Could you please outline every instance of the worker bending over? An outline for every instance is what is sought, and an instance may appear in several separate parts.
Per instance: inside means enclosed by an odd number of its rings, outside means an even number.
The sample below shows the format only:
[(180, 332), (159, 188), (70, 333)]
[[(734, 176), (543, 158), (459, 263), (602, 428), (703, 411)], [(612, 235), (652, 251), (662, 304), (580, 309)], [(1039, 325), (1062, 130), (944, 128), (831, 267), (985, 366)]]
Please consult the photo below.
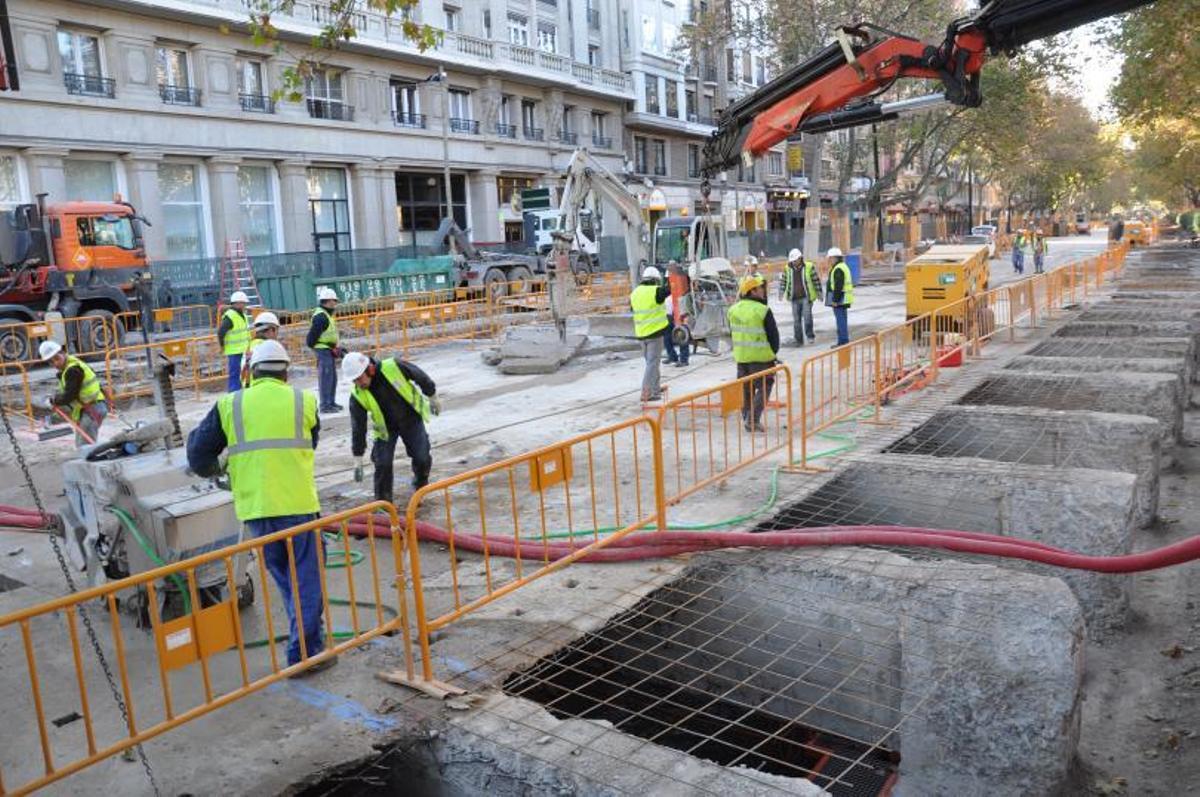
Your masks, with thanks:
[(250, 339), (245, 356), (243, 360), (241, 378), (243, 387), (248, 387), (251, 383), (250, 360), (255, 349), (266, 340), (277, 340), (280, 324), (278, 317), (273, 312), (264, 311), (255, 316), (252, 328), (254, 336)]
[(230, 305), (224, 312), (217, 330), (217, 339), (227, 359), (227, 393), (242, 389), (242, 361), (250, 340), (249, 326), (246, 314), (246, 308), (249, 300), (247, 294), (239, 290), (233, 292), (229, 298)]
[(319, 305), (313, 312), (311, 325), (306, 340), (306, 345), (315, 352), (318, 366), (318, 382), (319, 410), (323, 413), (340, 412), (345, 408), (335, 402), (336, 395), (337, 377), (336, 362), (344, 353), (339, 346), (339, 334), (334, 314), (338, 301), (337, 292), (327, 287), (321, 287), (317, 293)]
[(416, 490), (428, 483), (432, 462), (429, 440), (425, 426), (431, 415), (440, 414), (441, 408), (434, 383), (426, 373), (414, 364), (395, 357), (377, 361), (362, 353), (349, 352), (342, 361), (342, 375), (353, 384), (350, 403), (352, 455), (356, 458), (355, 481), (362, 481), (368, 415), (375, 435), (370, 457), (374, 468), (374, 493), (377, 500), (392, 502), (394, 494), (393, 463), (397, 441), (402, 439), (413, 470), (412, 488)]
[(47, 340), (40, 343), (39, 352), (42, 359), (49, 362), (58, 371), (58, 389), (56, 393), (46, 398), (44, 404), (47, 409), (62, 408), (77, 427), (75, 441), (77, 447), (95, 442), (101, 425), (108, 413), (108, 406), (98, 378), (93, 370), (76, 356), (67, 354), (59, 342)]
[[(201, 477), (220, 475), (220, 453), (228, 451), (227, 469), (237, 517), (256, 538), (316, 520), (320, 511), (314, 475), (314, 454), (320, 429), (315, 396), (287, 383), (290, 357), (278, 341), (266, 341), (256, 347), (250, 363), (253, 385), (222, 397), (187, 439), (188, 466)], [(279, 590), (291, 625), (287, 656), (290, 667), (325, 650), (322, 629), (323, 598), (316, 531), (291, 536), (291, 558), (286, 540), (268, 543), (263, 548), (264, 562)], [(310, 667), (304, 675), (327, 668), (336, 662), (336, 656)], [(296, 597), (291, 578), (293, 560), (296, 579)]]
[[(775, 364), (780, 342), (778, 328), (767, 301), (765, 278), (760, 274), (751, 274), (741, 278), (739, 285), (740, 299), (729, 308), (728, 317), (732, 338), (737, 377), (742, 378), (770, 368)], [(746, 431), (765, 432), (760, 420), (774, 382), (773, 374), (743, 382), (743, 397), (742, 416)]]
[(830, 305), (834, 313), (837, 331), (837, 340), (832, 349), (849, 343), (848, 312), (854, 297), (852, 276), (849, 266), (845, 263), (842, 251), (837, 247), (833, 247), (828, 250), (827, 256), (830, 261), (830, 269), (827, 290), (826, 302)]
[(663, 332), (668, 325), (668, 317), (664, 302), (670, 294), (670, 287), (664, 283), (659, 269), (649, 265), (643, 270), (640, 284), (631, 292), (630, 299), (635, 335), (641, 345), (645, 363), (641, 392), (641, 402), (661, 401), (660, 364), (664, 346)]
[(796, 346), (803, 346), (806, 336), (809, 344), (815, 341), (813, 314), (813, 305), (822, 299), (821, 283), (815, 263), (803, 258), (802, 253), (798, 248), (792, 248), (788, 255), (788, 262), (783, 272), (780, 288), (781, 298), (791, 302), (793, 318), (793, 338)]

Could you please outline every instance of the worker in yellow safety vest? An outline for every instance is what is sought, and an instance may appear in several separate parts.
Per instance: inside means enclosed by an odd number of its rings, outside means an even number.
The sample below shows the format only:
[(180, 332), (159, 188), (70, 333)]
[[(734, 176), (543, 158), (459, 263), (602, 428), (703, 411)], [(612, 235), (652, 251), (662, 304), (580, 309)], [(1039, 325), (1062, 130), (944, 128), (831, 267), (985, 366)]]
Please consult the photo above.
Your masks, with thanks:
[(334, 313), (338, 303), (338, 296), (332, 288), (323, 287), (316, 291), (319, 305), (313, 312), (311, 325), (306, 340), (306, 345), (315, 352), (318, 366), (318, 386), (319, 410), (323, 413), (342, 412), (344, 407), (336, 403), (337, 372), (335, 363), (345, 353), (339, 346), (339, 335)]
[(640, 398), (644, 402), (661, 400), (660, 363), (664, 347), (663, 332), (669, 325), (665, 301), (670, 294), (670, 287), (663, 282), (661, 272), (655, 266), (648, 266), (643, 270), (640, 284), (634, 288), (629, 299), (633, 318), (635, 336), (641, 345), (645, 364)]
[[(221, 397), (200, 424), (189, 434), (186, 451), (189, 467), (200, 476), (209, 477), (221, 474), (220, 454), (227, 452), (227, 470), (237, 517), (256, 538), (310, 522), (319, 516), (320, 508), (315, 482), (314, 463), (320, 428), (315, 396), (288, 383), (289, 356), (279, 342), (268, 340), (256, 346), (250, 361), (252, 386)], [(308, 531), (263, 546), (263, 560), (282, 596), (281, 604), (289, 617), (290, 633), (287, 655), (289, 667), (310, 659), (325, 650), (322, 623), (323, 600), (316, 531)], [(328, 656), (299, 674), (309, 674), (333, 665), (337, 658)]]
[(58, 391), (45, 399), (44, 406), (49, 409), (62, 408), (77, 427), (75, 439), (77, 447), (96, 441), (98, 431), (108, 413), (108, 406), (98, 377), (90, 367), (76, 356), (67, 354), (61, 344), (53, 340), (46, 340), (39, 345), (41, 359), (48, 362), (58, 371)]
[(266, 340), (277, 340), (280, 326), (279, 320), (276, 314), (270, 311), (264, 311), (255, 316), (252, 327), (254, 337), (250, 339), (246, 354), (243, 359), (241, 379), (243, 387), (249, 387), (252, 381), (250, 363), (254, 350)]
[[(775, 365), (780, 343), (778, 328), (767, 301), (765, 279), (761, 274), (755, 273), (741, 278), (739, 282), (739, 300), (730, 307), (727, 313), (733, 345), (733, 357), (736, 364), (736, 376), (741, 379), (771, 368)], [(744, 426), (748, 431), (760, 432), (765, 430), (761, 423), (761, 417), (774, 382), (773, 373), (762, 377), (743, 380), (743, 399), (742, 414)]]
[(826, 297), (826, 302), (833, 309), (837, 331), (837, 339), (832, 349), (849, 343), (848, 311), (854, 300), (854, 289), (852, 273), (839, 247), (831, 247), (827, 253), (830, 265)]
[(217, 333), (217, 338), (227, 359), (227, 393), (241, 389), (242, 362), (250, 340), (250, 331), (246, 311), (249, 300), (245, 292), (239, 290), (233, 292), (229, 298), (230, 306), (224, 311)]
[(396, 357), (377, 360), (358, 352), (350, 352), (342, 359), (342, 376), (352, 384), (350, 407), (351, 427), (351, 453), (356, 459), (354, 479), (362, 482), (368, 418), (375, 434), (370, 457), (374, 468), (374, 493), (377, 500), (392, 502), (394, 491), (393, 463), (397, 442), (402, 441), (410, 458), (414, 475), (410, 483), (414, 491), (428, 483), (432, 462), (430, 444), (425, 425), (433, 415), (440, 414), (441, 406), (434, 381), (415, 364)]

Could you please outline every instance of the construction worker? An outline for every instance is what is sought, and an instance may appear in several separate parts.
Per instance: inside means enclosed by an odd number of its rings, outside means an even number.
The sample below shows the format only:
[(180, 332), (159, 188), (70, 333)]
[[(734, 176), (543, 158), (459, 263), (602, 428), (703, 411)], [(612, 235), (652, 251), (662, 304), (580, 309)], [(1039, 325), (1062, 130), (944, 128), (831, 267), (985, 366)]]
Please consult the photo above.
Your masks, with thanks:
[(249, 361), (258, 345), (267, 340), (277, 340), (280, 324), (278, 317), (272, 311), (264, 311), (255, 316), (252, 327), (253, 335), (249, 342), (242, 366), (242, 373), (241, 378), (243, 387), (249, 387), (252, 381)]
[(633, 318), (635, 336), (641, 344), (645, 365), (641, 393), (641, 402), (661, 401), (660, 362), (663, 351), (663, 330), (669, 325), (664, 303), (670, 292), (669, 285), (663, 284), (661, 272), (655, 266), (648, 266), (643, 270), (641, 282), (631, 293), (630, 302)]
[(842, 251), (837, 247), (831, 247), (826, 254), (830, 262), (830, 267), (827, 290), (829, 294), (826, 298), (827, 303), (832, 307), (837, 327), (837, 340), (832, 349), (849, 343), (848, 311), (853, 302), (854, 290), (852, 276), (849, 266), (845, 263)]
[(352, 385), (350, 406), (352, 455), (356, 458), (354, 481), (363, 481), (363, 456), (365, 451), (368, 416), (375, 434), (370, 457), (374, 468), (374, 492), (377, 500), (392, 502), (394, 491), (393, 462), (397, 441), (402, 440), (411, 463), (414, 476), (410, 483), (414, 491), (428, 483), (432, 462), (429, 440), (425, 426), (432, 415), (440, 414), (441, 408), (435, 384), (425, 372), (413, 363), (394, 357), (378, 361), (358, 352), (349, 352), (342, 361), (342, 374)]
[(250, 340), (249, 324), (247, 319), (246, 308), (249, 300), (245, 292), (239, 290), (233, 292), (229, 298), (230, 305), (224, 312), (217, 331), (217, 338), (227, 359), (227, 392), (241, 390), (242, 361)]
[[(668, 295), (664, 302), (664, 309), (667, 315), (667, 326), (664, 330), (663, 337), (666, 354), (663, 363), (685, 368), (688, 364), (692, 345), (690, 340), (678, 346), (675, 344), (674, 333), (677, 325), (675, 321), (675, 296), (669, 292), (672, 279), (687, 280), (679, 265), (676, 261), (672, 260), (668, 264)], [(684, 322), (687, 316), (685, 308), (681, 303), (678, 326), (684, 327)]]
[(1035, 230), (1032, 239), (1032, 250), (1034, 259), (1035, 273), (1044, 273), (1045, 258), (1047, 250), (1047, 242), (1044, 233), (1040, 230)]
[(108, 406), (98, 378), (90, 367), (76, 356), (67, 354), (61, 344), (53, 340), (46, 340), (39, 345), (39, 354), (41, 359), (50, 363), (58, 372), (58, 391), (44, 400), (44, 405), (47, 409), (62, 408), (77, 427), (75, 441), (77, 448), (95, 442), (100, 427), (108, 413)]
[(796, 346), (803, 346), (806, 336), (809, 343), (814, 342), (813, 305), (822, 299), (821, 283), (815, 263), (804, 259), (800, 250), (794, 247), (788, 254), (788, 264), (784, 270), (780, 286), (780, 298), (790, 301), (792, 309), (794, 342)]
[(335, 402), (337, 381), (336, 361), (343, 353), (339, 346), (339, 335), (334, 314), (338, 301), (337, 293), (329, 287), (321, 287), (317, 293), (319, 305), (313, 312), (311, 325), (305, 344), (316, 353), (318, 368), (318, 389), (320, 412), (325, 413), (341, 412), (345, 408)]
[[(727, 314), (733, 342), (733, 354), (738, 379), (770, 368), (775, 364), (780, 342), (778, 328), (767, 301), (766, 281), (761, 274), (748, 274), (739, 280), (739, 300), (730, 307)], [(760, 421), (767, 399), (773, 386), (774, 375), (744, 382), (742, 414), (744, 426), (748, 431), (759, 432), (765, 431)]]
[[(320, 427), (315, 396), (287, 383), (290, 358), (280, 342), (269, 340), (258, 345), (250, 359), (253, 385), (222, 397), (187, 438), (187, 456), (190, 469), (204, 478), (221, 474), (220, 454), (228, 452), (227, 469), (237, 517), (256, 538), (312, 521), (319, 516), (320, 509), (314, 475), (314, 462)], [(280, 592), (291, 625), (287, 657), (289, 666), (323, 651), (322, 617), (323, 601), (317, 540), (315, 531), (291, 536), (291, 556), (286, 541), (271, 542), (263, 547), (264, 562)], [(335, 656), (309, 668), (304, 675), (327, 668), (337, 661)], [(295, 597), (291, 572), (295, 568)]]
[(1024, 260), (1025, 233), (1024, 229), (1018, 229), (1013, 240), (1012, 262), (1015, 274), (1023, 274)]

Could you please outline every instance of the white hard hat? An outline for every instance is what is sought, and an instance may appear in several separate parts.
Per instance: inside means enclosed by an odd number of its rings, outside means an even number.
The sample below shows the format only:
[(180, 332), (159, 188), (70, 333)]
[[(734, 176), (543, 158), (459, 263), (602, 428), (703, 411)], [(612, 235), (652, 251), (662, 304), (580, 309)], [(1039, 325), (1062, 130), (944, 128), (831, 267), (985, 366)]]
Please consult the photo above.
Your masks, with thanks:
[(341, 367), (342, 376), (349, 381), (353, 381), (358, 378), (367, 370), (370, 360), (368, 356), (360, 352), (348, 352), (343, 359)]
[(39, 355), (42, 360), (48, 360), (63, 351), (63, 346), (55, 340), (47, 340), (42, 342), (39, 346)]
[(749, 266), (753, 266), (758, 264), (758, 261), (756, 257), (752, 255), (747, 255), (744, 260), (744, 265)]
[(249, 303), (249, 298), (245, 292), (239, 290), (232, 293), (229, 300), (230, 304), (245, 303)]
[(838, 247), (835, 246), (830, 248), (827, 253), (827, 257), (844, 257), (842, 250)]
[(256, 327), (273, 326), (277, 327), (281, 325), (277, 315), (270, 311), (264, 311), (255, 316), (253, 324)]
[(279, 342), (272, 340), (267, 340), (257, 346), (251, 355), (250, 364), (251, 368), (262, 368), (266, 370), (284, 370), (290, 362), (290, 358), (285, 348)]
[(337, 301), (338, 297), (335, 291), (331, 288), (323, 286), (317, 290), (317, 298), (319, 302), (329, 301), (327, 300)]
[(798, 261), (802, 259), (802, 252), (797, 248), (792, 248), (788, 254), (788, 258), (789, 262), (793, 262)]
[(654, 279), (656, 280), (661, 279), (661, 272), (654, 266), (648, 266), (642, 271), (642, 280), (650, 279)]

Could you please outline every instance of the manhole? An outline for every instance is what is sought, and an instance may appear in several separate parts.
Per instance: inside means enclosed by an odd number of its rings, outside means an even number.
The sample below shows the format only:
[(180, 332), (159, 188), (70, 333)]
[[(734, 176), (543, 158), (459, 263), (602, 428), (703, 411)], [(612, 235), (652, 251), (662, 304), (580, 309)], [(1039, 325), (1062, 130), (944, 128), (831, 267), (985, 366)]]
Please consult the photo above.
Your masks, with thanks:
[(535, 701), (557, 717), (607, 721), (621, 732), (725, 766), (752, 769), (780, 776), (807, 779), (837, 796), (853, 797), (886, 794), (895, 780), (900, 755), (895, 751), (899, 696), (894, 656), (897, 640), (846, 639), (863, 629), (823, 628), (821, 613), (803, 621), (748, 598), (733, 582), (734, 565), (716, 563), (692, 567), (686, 576), (655, 591), (603, 627), (505, 680), (506, 693)]

